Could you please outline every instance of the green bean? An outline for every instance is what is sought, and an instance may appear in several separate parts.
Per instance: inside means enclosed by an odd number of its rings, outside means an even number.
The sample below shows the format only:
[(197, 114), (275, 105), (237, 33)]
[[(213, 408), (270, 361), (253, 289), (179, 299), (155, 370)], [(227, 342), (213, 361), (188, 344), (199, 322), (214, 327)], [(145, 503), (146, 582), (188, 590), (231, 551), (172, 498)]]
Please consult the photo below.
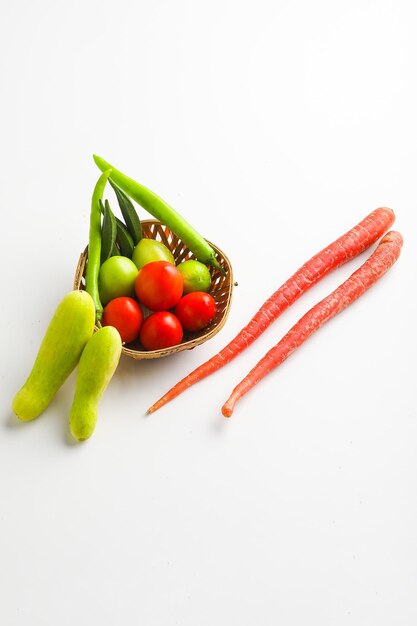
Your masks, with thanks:
[(107, 198), (104, 205), (100, 200), (100, 210), (103, 215), (103, 222), (101, 232), (101, 264), (111, 256), (113, 256), (117, 253), (115, 248), (116, 242), (117, 230), (116, 219), (112, 211)]
[(133, 239), (126, 225), (121, 220), (116, 217), (117, 236), (117, 240), (120, 248), (120, 253), (125, 256), (131, 259), (133, 252), (135, 246), (134, 245)]
[(133, 240), (134, 245), (138, 244), (142, 237), (142, 229), (140, 219), (131, 201), (110, 179), (109, 181), (115, 192), (121, 212), (125, 221), (126, 226)]
[(94, 160), (96, 164), (102, 171), (107, 171), (110, 167), (111, 171), (110, 179), (129, 196), (150, 213), (173, 231), (195, 255), (198, 260), (204, 263), (215, 267), (224, 273), (215, 256), (215, 252), (206, 240), (185, 220), (176, 211), (157, 195), (139, 183), (128, 177), (113, 167), (102, 158), (94, 155)]
[(100, 201), (102, 198), (107, 181), (111, 173), (111, 169), (107, 169), (100, 177), (94, 189), (91, 202), (90, 225), (87, 266), (86, 273), (86, 290), (92, 298), (94, 303), (96, 315), (96, 321), (100, 322), (102, 316), (103, 310), (99, 295), (98, 286), (98, 276), (100, 267), (101, 249), (101, 218)]

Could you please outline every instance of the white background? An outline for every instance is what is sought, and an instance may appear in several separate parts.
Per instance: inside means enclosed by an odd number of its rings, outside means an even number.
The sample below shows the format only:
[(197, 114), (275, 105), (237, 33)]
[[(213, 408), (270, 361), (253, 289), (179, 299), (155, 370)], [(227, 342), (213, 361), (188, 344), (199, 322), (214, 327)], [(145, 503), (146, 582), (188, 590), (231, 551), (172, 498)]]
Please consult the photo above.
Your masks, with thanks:
[[(0, 622), (6, 626), (132, 625), (161, 626), (345, 626), (415, 626), (417, 619), (417, 405), (415, 396), (417, 233), (417, 9), (414, 1), (236, 1), (2, 1), (0, 27), (1, 105), (0, 132), (1, 281), (0, 576)], [(78, 255), (87, 242), (91, 191), (99, 174), (90, 157), (95, 151), (160, 194), (230, 257), (238, 283), (228, 324), (213, 340), (190, 352), (153, 362), (133, 362), (123, 359), (101, 403), (99, 424), (90, 442), (72, 446), (66, 427), (76, 379), (70, 377), (46, 413), (30, 424), (20, 424), (10, 411), (11, 399), (28, 374), (49, 319), (62, 296), (70, 290)], [(344, 280), (370, 252), (335, 272), (301, 299), (238, 359), (148, 418), (144, 412), (166, 389), (230, 340), (268, 296), (305, 260), (382, 204), (394, 208), (405, 243), (400, 261), (368, 294), (327, 325), (240, 402), (231, 421), (222, 419), (219, 409), (233, 387), (302, 314)]]

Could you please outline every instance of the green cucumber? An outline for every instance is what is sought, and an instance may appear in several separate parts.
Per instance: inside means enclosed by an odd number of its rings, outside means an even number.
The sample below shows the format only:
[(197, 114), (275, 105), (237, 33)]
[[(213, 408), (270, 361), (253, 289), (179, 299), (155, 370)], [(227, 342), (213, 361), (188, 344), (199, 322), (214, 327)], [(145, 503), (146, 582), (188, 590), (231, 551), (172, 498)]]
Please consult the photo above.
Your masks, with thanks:
[(76, 381), (76, 388), (69, 418), (71, 432), (74, 438), (80, 441), (88, 439), (92, 434), (96, 425), (100, 399), (108, 385), (117, 367), (120, 358), (122, 343), (118, 332), (113, 326), (106, 326), (99, 329), (91, 338), (85, 347), (80, 359)]
[(138, 243), (142, 237), (142, 229), (140, 220), (136, 211), (131, 201), (125, 193), (109, 179), (109, 181), (114, 190), (126, 225), (133, 240), (134, 246)]
[(44, 336), (31, 372), (26, 382), (14, 397), (12, 407), (18, 418), (24, 421), (32, 420), (41, 414), (50, 403), (58, 390), (73, 370), (78, 362), (85, 346), (93, 334), (95, 318), (95, 308), (93, 300), (86, 291), (72, 291), (65, 296), (59, 304), (49, 325)]

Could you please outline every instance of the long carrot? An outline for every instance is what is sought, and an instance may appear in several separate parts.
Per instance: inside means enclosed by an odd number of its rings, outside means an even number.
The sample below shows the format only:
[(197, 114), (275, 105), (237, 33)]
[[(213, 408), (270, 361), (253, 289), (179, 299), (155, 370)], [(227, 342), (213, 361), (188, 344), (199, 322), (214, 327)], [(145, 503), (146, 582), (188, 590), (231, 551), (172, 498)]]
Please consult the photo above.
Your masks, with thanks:
[(220, 352), (198, 367), (178, 383), (148, 409), (148, 413), (152, 413), (189, 387), (228, 363), (239, 354), (264, 332), (273, 321), (311, 287), (333, 270), (345, 263), (364, 251), (381, 237), (391, 226), (395, 219), (394, 211), (387, 208), (378, 208), (372, 212), (353, 228), (315, 255), (299, 269), (280, 287), (264, 303), (247, 325)]
[(225, 417), (230, 417), (237, 401), (250, 390), (267, 374), (282, 363), (295, 349), (301, 345), (326, 322), (335, 316), (357, 299), (385, 274), (389, 270), (399, 257), (403, 241), (402, 236), (397, 232), (392, 231), (383, 237), (377, 248), (363, 265), (335, 290), (312, 308), (301, 318), (281, 340), (278, 344), (269, 351), (234, 389), (222, 408), (222, 412)]

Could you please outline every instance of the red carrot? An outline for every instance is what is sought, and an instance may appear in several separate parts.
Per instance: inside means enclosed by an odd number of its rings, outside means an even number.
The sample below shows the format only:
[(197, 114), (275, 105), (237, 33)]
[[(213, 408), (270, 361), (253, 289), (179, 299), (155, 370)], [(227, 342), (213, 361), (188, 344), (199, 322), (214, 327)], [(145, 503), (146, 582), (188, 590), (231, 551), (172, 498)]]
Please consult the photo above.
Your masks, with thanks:
[(282, 363), (295, 349), (301, 345), (326, 322), (335, 316), (357, 299), (385, 274), (389, 270), (399, 257), (403, 241), (402, 236), (397, 232), (392, 231), (384, 236), (376, 249), (365, 263), (334, 291), (308, 311), (274, 347), (270, 350), (235, 388), (222, 408), (222, 412), (225, 417), (230, 417), (237, 401), (260, 381), (267, 374)]
[(287, 280), (261, 307), (250, 321), (228, 345), (210, 359), (198, 367), (177, 384), (148, 409), (148, 413), (152, 413), (186, 389), (226, 364), (239, 354), (264, 332), (273, 321), (311, 287), (330, 272), (353, 258), (364, 251), (375, 242), (388, 230), (395, 220), (394, 212), (387, 208), (378, 208), (348, 232), (315, 255)]

